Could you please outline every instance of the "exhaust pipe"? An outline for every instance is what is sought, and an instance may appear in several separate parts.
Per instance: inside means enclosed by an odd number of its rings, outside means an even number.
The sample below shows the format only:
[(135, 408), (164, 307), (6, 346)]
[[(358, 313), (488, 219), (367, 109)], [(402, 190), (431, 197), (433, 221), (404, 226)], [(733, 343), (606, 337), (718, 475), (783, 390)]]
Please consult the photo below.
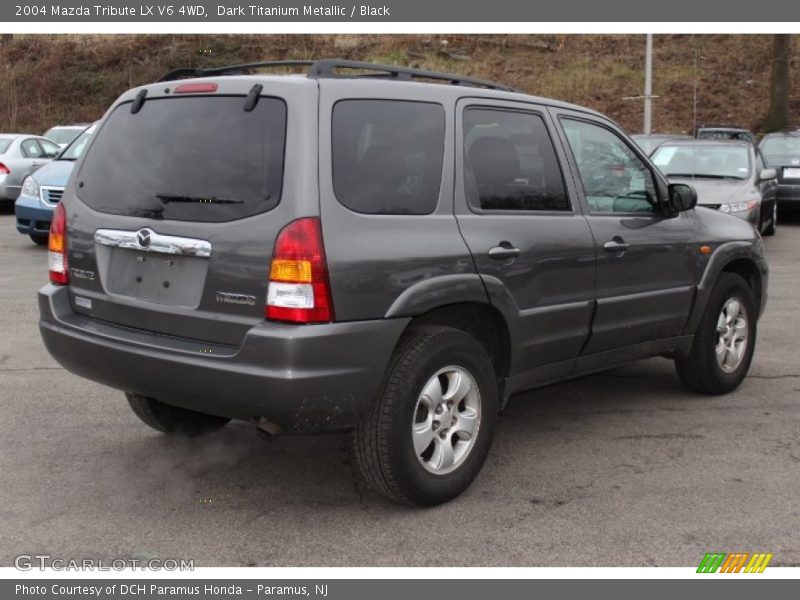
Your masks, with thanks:
[(263, 416), (254, 419), (255, 426), (259, 434), (266, 439), (270, 441), (274, 440), (282, 434), (282, 427)]

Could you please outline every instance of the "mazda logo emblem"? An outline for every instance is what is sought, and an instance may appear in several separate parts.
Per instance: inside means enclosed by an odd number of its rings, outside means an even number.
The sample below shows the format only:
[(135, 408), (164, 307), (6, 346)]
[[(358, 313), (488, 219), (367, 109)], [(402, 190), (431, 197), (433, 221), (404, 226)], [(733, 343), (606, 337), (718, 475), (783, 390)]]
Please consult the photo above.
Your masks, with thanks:
[(146, 248), (150, 246), (151, 231), (147, 229), (143, 229), (137, 232), (137, 236), (138, 242), (140, 247)]

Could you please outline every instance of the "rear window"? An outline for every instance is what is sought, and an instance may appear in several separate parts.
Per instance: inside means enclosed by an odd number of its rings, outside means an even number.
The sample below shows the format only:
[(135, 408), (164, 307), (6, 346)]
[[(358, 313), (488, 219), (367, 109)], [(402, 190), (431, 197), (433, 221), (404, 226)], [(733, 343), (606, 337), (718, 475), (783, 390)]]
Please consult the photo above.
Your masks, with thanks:
[(271, 210), (278, 204), (281, 195), (286, 131), (286, 104), (277, 98), (261, 98), (251, 112), (244, 111), (244, 96), (205, 96), (146, 100), (139, 112), (132, 115), (130, 102), (118, 106), (102, 126), (87, 153), (78, 176), (79, 196), (90, 208), (110, 214), (188, 221), (215, 222), (231, 221)]
[(43, 136), (59, 144), (68, 144), (74, 140), (82, 132), (82, 128), (51, 128)]
[(800, 136), (782, 137), (774, 136), (776, 137), (765, 137), (762, 141), (760, 147), (763, 153), (771, 156), (782, 155), (800, 155)]
[(12, 139), (4, 138), (0, 138), (0, 154), (4, 154), (11, 144), (13, 140)]
[(332, 122), (333, 148), (333, 183), (336, 196), (340, 203), (355, 212), (373, 214), (428, 214), (434, 212), (439, 196), (443, 159), (445, 120), (444, 108), (438, 104), (406, 101), (368, 100), (344, 100), (334, 106)]

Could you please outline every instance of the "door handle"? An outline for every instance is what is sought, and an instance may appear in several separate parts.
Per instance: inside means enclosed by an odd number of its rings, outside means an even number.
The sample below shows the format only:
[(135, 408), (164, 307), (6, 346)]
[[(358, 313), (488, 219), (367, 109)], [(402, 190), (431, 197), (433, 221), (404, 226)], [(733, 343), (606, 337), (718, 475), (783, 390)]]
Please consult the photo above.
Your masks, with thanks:
[(488, 254), (492, 259), (502, 260), (517, 257), (521, 252), (521, 250), (512, 246), (509, 242), (503, 240), (499, 245), (489, 249)]
[(615, 236), (611, 241), (606, 242), (603, 246), (604, 250), (608, 252), (622, 254), (631, 247), (629, 243), (625, 242), (623, 238), (619, 236)]

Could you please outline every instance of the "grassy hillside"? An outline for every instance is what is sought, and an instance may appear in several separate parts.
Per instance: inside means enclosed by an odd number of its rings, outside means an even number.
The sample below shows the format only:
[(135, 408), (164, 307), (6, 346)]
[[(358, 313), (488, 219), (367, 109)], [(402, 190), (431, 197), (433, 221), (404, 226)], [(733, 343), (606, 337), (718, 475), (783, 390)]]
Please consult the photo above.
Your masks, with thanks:
[[(530, 93), (578, 103), (607, 113), (632, 132), (641, 130), (642, 101), (622, 99), (643, 92), (644, 35), (426, 36), (332, 35), (188, 35), (46, 36), (18, 35), (0, 45), (0, 131), (43, 131), (53, 124), (97, 119), (122, 90), (155, 80), (170, 69), (182, 66), (210, 66), (260, 60), (332, 57), (387, 62), (462, 73), (512, 84)], [(772, 36), (744, 35), (663, 35), (655, 37), (654, 72), (654, 126), (655, 131), (690, 132), (693, 126), (695, 81), (697, 94), (697, 123), (739, 123), (757, 130), (767, 110)], [(793, 115), (800, 112), (800, 84), (793, 85), (791, 103)], [(793, 74), (800, 59), (800, 43), (794, 43)]]

